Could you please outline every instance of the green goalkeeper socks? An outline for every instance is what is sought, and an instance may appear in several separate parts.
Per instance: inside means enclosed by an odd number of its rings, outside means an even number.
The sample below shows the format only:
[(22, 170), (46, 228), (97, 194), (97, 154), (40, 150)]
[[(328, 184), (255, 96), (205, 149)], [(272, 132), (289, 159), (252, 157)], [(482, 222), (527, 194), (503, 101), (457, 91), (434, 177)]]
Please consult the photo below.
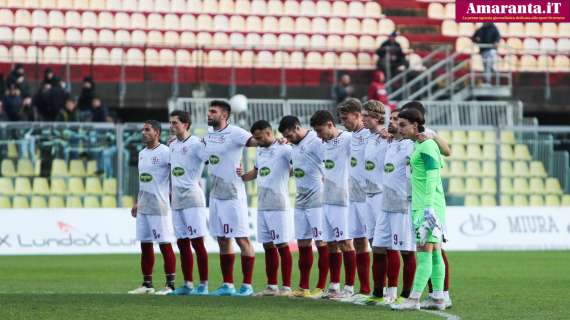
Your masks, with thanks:
[(432, 275), (432, 252), (416, 252), (417, 266), (414, 278), (413, 287), (413, 291), (414, 295), (418, 295), (418, 297), (414, 297), (410, 296), (412, 298), (419, 299), (419, 296), (423, 291), (429, 279)]
[(436, 292), (443, 292), (444, 286), (445, 270), (445, 266), (441, 252), (441, 249), (434, 250), (432, 253), (433, 258), (432, 262), (433, 266), (431, 278), (432, 282), (434, 294)]

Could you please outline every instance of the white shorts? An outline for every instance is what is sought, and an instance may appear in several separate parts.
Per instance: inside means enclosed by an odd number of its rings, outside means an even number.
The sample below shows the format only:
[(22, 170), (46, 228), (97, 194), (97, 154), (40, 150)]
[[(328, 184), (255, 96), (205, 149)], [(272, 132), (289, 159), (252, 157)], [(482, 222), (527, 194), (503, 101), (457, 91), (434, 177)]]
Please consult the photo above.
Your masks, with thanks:
[(210, 218), (209, 222), (211, 235), (215, 237), (240, 238), (250, 236), (249, 219), (248, 215), (249, 215), (246, 199), (241, 199), (223, 200), (211, 198), (209, 204)]
[(138, 214), (136, 218), (136, 240), (143, 242), (170, 243), (175, 241), (172, 223), (170, 215), (160, 215)]
[(369, 231), (374, 229), (375, 220), (373, 220), (366, 202), (351, 202), (349, 206), (349, 213), (348, 217), (349, 233), (350, 237), (354, 239), (357, 238), (370, 238)]
[(294, 213), (294, 219), (295, 239), (302, 240), (313, 239), (317, 241), (322, 240), (323, 230), (323, 207), (317, 208), (295, 208)]
[(373, 247), (384, 247), (399, 251), (416, 251), (416, 239), (411, 214), (407, 213), (387, 213), (382, 211), (378, 217), (373, 241)]
[(338, 206), (325, 204), (323, 207), (324, 216), (323, 227), (323, 241), (328, 242), (341, 241), (351, 239), (348, 230), (348, 221), (349, 207)]
[(207, 236), (208, 220), (207, 216), (208, 214), (207, 208), (203, 207), (193, 207), (195, 208), (177, 209), (172, 209), (172, 218), (175, 234), (177, 239), (182, 239), (187, 238), (192, 239)]
[(381, 212), (382, 205), (383, 201), (383, 193), (378, 193), (376, 194), (367, 196), (366, 201), (368, 218), (367, 222), (370, 224), (367, 227), (367, 239), (373, 239), (374, 237), (375, 229), (377, 218)]
[(291, 228), (289, 220), (289, 211), (258, 211), (257, 216), (257, 241), (261, 243), (270, 243), (277, 244), (288, 243), (291, 239)]

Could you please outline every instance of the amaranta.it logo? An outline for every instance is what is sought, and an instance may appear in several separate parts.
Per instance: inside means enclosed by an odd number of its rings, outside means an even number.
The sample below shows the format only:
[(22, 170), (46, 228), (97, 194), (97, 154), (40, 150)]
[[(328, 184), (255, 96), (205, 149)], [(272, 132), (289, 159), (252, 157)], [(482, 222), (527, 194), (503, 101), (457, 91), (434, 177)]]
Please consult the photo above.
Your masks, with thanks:
[(152, 175), (148, 173), (141, 173), (139, 177), (140, 182), (147, 183), (152, 181), (153, 179)]
[(213, 165), (217, 165), (220, 161), (220, 157), (216, 155), (211, 155), (209, 158), (209, 162)]
[(365, 168), (367, 171), (371, 171), (375, 169), (375, 163), (371, 161), (366, 161), (365, 164)]
[(329, 159), (328, 159), (324, 161), (324, 165), (326, 169), (333, 169), (335, 166), (335, 162)]
[(270, 174), (271, 171), (270, 168), (266, 167), (262, 167), (259, 171), (260, 176), (264, 177)]
[(295, 168), (293, 172), (294, 172), (294, 176), (297, 178), (301, 178), (305, 176), (305, 172), (301, 169), (299, 168)]
[(385, 163), (384, 170), (386, 173), (390, 173), (394, 171), (395, 169), (395, 168), (394, 164), (390, 163), (387, 163), (386, 165)]
[(353, 157), (351, 157), (351, 167), (356, 167), (358, 162), (357, 163), (357, 159)]
[(181, 167), (176, 167), (172, 169), (172, 175), (176, 177), (179, 177), (184, 175), (185, 174), (185, 170)]

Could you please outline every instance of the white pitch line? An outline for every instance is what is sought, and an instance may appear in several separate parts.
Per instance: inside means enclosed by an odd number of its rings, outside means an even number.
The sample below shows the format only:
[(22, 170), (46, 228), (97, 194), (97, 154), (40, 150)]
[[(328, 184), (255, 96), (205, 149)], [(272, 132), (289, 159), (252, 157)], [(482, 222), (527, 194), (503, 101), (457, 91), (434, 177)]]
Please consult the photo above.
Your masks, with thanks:
[(441, 311), (429, 310), (422, 309), (421, 312), (429, 313), (435, 315), (445, 318), (447, 320), (458, 320), (462, 319), (458, 316)]

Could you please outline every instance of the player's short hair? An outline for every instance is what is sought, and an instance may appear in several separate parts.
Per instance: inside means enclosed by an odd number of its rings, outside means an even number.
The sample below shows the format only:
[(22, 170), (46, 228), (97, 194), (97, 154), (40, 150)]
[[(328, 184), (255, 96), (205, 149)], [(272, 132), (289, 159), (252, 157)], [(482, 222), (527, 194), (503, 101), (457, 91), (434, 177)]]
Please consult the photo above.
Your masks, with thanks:
[(349, 113), (360, 113), (362, 110), (362, 105), (360, 101), (358, 99), (354, 98), (349, 98), (339, 104), (336, 111), (342, 114)]
[(423, 115), (427, 114), (426, 113), (426, 110), (422, 103), (418, 101), (412, 101), (405, 104), (400, 108), (402, 111), (406, 109), (414, 109), (419, 111)]
[(218, 107), (228, 113), (228, 118), (231, 114), (231, 105), (227, 102), (223, 100), (212, 100), (210, 103), (210, 107)]
[(143, 123), (146, 124), (150, 125), (153, 129), (157, 130), (157, 131), (160, 137), (161, 131), (161, 123), (159, 121), (155, 120), (147, 120)]
[(417, 109), (413, 108), (409, 108), (407, 109), (402, 109), (398, 115), (399, 120), (400, 119), (405, 119), (409, 121), (411, 123), (417, 123), (419, 132), (424, 132), (425, 130), (424, 126), (425, 124), (425, 120), (424, 115)]
[(370, 116), (372, 116), (377, 119), (380, 120), (384, 117), (386, 109), (383, 103), (377, 100), (369, 100), (361, 107), (366, 111), (367, 111)]
[(252, 124), (250, 131), (252, 134), (256, 131), (259, 130), (271, 129), (271, 126), (269, 122), (265, 120), (259, 120), (255, 122)]
[(299, 118), (293, 115), (288, 115), (286, 116), (285, 116), (281, 119), (279, 124), (278, 131), (282, 133), (287, 130), (293, 129), (297, 126), (301, 126), (301, 124)]
[(170, 117), (177, 117), (178, 119), (181, 123), (191, 125), (191, 121), (189, 113), (185, 111), (181, 110), (175, 110), (170, 113)]
[(324, 125), (329, 121), (333, 123), (333, 125), (335, 124), (333, 114), (327, 110), (320, 110), (318, 111), (317, 111), (311, 116), (310, 121), (310, 126), (313, 127), (317, 126)]

